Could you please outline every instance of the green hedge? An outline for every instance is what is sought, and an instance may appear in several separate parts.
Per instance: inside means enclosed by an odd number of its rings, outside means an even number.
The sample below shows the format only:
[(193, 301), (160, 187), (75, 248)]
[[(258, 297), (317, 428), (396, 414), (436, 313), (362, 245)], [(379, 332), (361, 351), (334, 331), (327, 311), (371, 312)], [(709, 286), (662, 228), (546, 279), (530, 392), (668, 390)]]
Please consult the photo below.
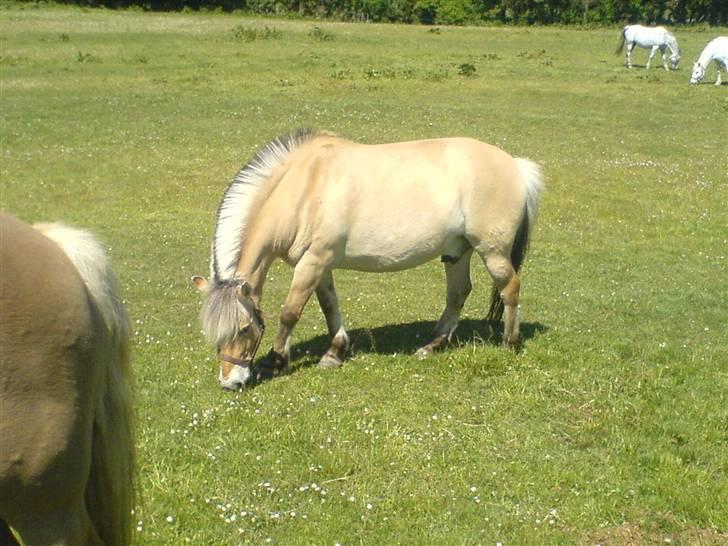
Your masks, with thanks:
[(348, 20), (361, 20), (450, 25), (492, 23), (517, 24), (592, 24), (604, 24), (624, 22), (661, 23), (707, 23), (713, 25), (728, 25), (728, 0), (67, 0), (71, 3), (93, 6), (119, 7), (138, 6), (151, 10), (208, 9), (237, 10), (252, 13), (290, 15)]

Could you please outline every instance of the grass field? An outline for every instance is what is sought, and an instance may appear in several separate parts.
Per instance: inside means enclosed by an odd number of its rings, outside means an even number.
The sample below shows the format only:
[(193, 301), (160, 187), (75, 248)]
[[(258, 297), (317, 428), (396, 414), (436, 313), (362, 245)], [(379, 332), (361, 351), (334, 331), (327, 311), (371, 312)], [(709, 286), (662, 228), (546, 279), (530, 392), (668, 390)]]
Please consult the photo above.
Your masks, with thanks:
[[(644, 70), (645, 50), (636, 51), (631, 72), (614, 53), (619, 29), (511, 28), (441, 28), (253, 19), (221, 14), (149, 14), (3, 3), (0, 11), (0, 110), (2, 149), (0, 207), (28, 221), (59, 219), (92, 229), (108, 244), (134, 325), (140, 499), (136, 545), (343, 544), (539, 545), (544, 544), (728, 544), (728, 88), (713, 86), (714, 67), (703, 85), (689, 86), (690, 67), (707, 41), (728, 29), (676, 29), (684, 57), (678, 71)], [(366, 143), (444, 136), (473, 136), (542, 164), (548, 186), (523, 276), (522, 314), (525, 342), (519, 354), (500, 349), (481, 325), (491, 284), (481, 264), (473, 261), (474, 290), (466, 306), (455, 346), (423, 362), (411, 356), (437, 319), (444, 302), (444, 275), (439, 262), (399, 274), (373, 275), (342, 271), (335, 276), (355, 351), (345, 368), (328, 372), (312, 366), (326, 346), (324, 320), (313, 303), (295, 333), (293, 373), (239, 394), (219, 391), (213, 349), (204, 343), (198, 323), (199, 297), (188, 279), (206, 273), (215, 209), (230, 179), (256, 148), (277, 135), (305, 126), (327, 129)], [(262, 351), (266, 353), (292, 273), (280, 263), (269, 274), (263, 306), (270, 325)]]

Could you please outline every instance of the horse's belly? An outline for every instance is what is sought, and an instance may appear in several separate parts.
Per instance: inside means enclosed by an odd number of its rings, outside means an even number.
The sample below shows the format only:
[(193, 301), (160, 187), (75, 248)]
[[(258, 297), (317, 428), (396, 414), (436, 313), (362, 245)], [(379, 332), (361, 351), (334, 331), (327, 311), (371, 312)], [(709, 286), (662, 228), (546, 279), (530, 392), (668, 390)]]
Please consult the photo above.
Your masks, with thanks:
[(410, 237), (373, 237), (362, 241), (350, 240), (340, 257), (335, 263), (333, 267), (371, 272), (380, 272), (397, 271), (416, 267), (442, 255), (458, 257), (465, 252), (469, 245), (463, 237), (443, 234), (438, 236), (425, 237), (417, 240)]

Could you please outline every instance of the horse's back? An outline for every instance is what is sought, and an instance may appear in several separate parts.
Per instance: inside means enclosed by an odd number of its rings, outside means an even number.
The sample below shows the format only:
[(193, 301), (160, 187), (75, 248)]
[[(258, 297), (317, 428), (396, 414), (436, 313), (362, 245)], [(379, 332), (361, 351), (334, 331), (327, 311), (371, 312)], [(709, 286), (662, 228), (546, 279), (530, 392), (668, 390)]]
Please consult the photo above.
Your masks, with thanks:
[(28, 225), (8, 215), (0, 215), (0, 381), (0, 398), (3, 403), (0, 433), (0, 513), (23, 517), (30, 506), (36, 510), (51, 509), (83, 491), (91, 457), (89, 437), (91, 432), (95, 389), (99, 380), (99, 372), (92, 367), (97, 353), (103, 349), (98, 343), (101, 322), (91, 302), (79, 273), (58, 245)]
[(666, 28), (661, 26), (655, 27), (648, 27), (641, 25), (627, 25), (624, 30), (627, 41), (634, 42), (643, 47), (661, 46), (665, 44), (668, 36), (673, 37)]
[[(309, 186), (303, 191), (305, 204), (300, 210), (313, 211), (317, 218), (309, 218), (305, 221), (317, 229), (317, 238), (328, 241), (337, 257), (335, 266), (372, 271), (403, 269), (423, 263), (440, 254), (459, 254), (469, 245), (464, 241), (475, 232), (498, 231), (505, 232), (523, 213), (525, 189), (516, 160), (500, 148), (469, 138), (449, 138), (370, 145), (344, 141), (313, 150), (287, 177), (293, 185), (306, 178)], [(286, 189), (283, 194), (290, 195), (292, 190)]]
[(702, 55), (708, 55), (712, 59), (716, 59), (720, 61), (725, 65), (728, 61), (728, 37), (724, 36), (719, 36), (709, 42), (706, 46)]

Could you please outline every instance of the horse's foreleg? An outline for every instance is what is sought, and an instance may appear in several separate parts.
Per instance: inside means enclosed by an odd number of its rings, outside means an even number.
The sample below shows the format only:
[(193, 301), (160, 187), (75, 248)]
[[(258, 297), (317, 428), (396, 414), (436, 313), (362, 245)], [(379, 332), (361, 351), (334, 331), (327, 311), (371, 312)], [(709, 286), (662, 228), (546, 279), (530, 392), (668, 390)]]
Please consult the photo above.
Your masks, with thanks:
[(504, 305), (503, 318), (504, 325), (503, 346), (512, 347), (518, 345), (520, 334), (519, 303), (520, 280), (509, 259), (504, 256), (490, 254), (485, 259), (485, 264), (494, 282)]
[(725, 69), (728, 74), (728, 66), (723, 66), (719, 63), (716, 63), (716, 67), (717, 77), (715, 84), (716, 86), (720, 86), (722, 84), (721, 79), (721, 68)]
[(309, 250), (301, 259), (295, 267), (293, 278), (286, 301), (281, 312), (279, 328), (274, 340), (272, 349), (265, 362), (261, 365), (262, 369), (271, 368), (276, 371), (287, 368), (290, 360), (290, 341), (292, 333), (303, 311), (306, 304), (317, 287), (326, 268), (325, 262)]
[[(650, 51), (647, 62), (646, 67), (647, 70), (649, 70), (651, 62), (658, 49), (658, 46), (653, 46)], [(664, 55), (663, 58), (664, 60)]]
[(626, 48), (625, 63), (628, 68), (632, 68), (631, 54), (635, 44), (633, 42), (629, 42), (631, 43), (628, 43)]
[(349, 339), (347, 334), (343, 327), (341, 315), (337, 295), (335, 290), (332, 272), (329, 270), (324, 273), (316, 289), (316, 295), (320, 306), (326, 320), (330, 339), (330, 347), (319, 362), (319, 366), (325, 368), (332, 368), (341, 366), (349, 348)]
[(666, 49), (663, 47), (661, 50), (663, 66), (666, 71), (670, 71), (669, 70), (666, 60)]
[(470, 276), (470, 260), (473, 250), (469, 250), (454, 263), (445, 261), (445, 268), (447, 284), (446, 306), (432, 333), (430, 341), (419, 349), (415, 354), (421, 358), (425, 358), (448, 343), (458, 323), (462, 308), (472, 288)]

